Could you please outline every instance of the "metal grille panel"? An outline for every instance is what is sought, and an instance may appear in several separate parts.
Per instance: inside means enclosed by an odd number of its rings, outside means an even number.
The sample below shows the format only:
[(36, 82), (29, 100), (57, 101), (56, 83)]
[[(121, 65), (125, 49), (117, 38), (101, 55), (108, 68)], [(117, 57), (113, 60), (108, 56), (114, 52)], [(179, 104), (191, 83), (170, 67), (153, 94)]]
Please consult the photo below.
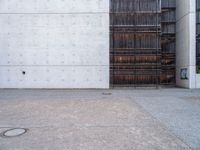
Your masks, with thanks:
[(111, 29), (111, 51), (111, 84), (114, 86), (127, 86), (158, 85), (159, 81), (160, 71), (160, 61), (161, 57), (160, 53), (161, 49), (160, 40), (161, 42), (160, 34), (161, 30), (160, 17), (161, 10), (160, 5), (160, 0), (111, 0)]
[(196, 64), (199, 69), (200, 67), (200, 0), (196, 0), (196, 8), (197, 6), (196, 10), (197, 8), (196, 15), (196, 37), (197, 35), (196, 39), (197, 37), (196, 48), (196, 56), (197, 56), (196, 60)]
[(111, 86), (158, 86), (162, 84), (171, 84), (175, 83), (175, 38), (174, 7), (174, 0), (163, 0), (161, 3), (161, 0), (111, 0), (110, 17), (110, 57), (111, 65), (110, 69), (111, 79)]

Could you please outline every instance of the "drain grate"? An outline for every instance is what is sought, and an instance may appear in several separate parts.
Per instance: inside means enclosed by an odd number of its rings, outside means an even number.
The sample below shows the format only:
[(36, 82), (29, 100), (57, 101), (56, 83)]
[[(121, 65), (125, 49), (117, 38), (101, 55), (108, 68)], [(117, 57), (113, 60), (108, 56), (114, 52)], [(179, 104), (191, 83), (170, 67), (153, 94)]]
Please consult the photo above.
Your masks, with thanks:
[(102, 93), (102, 95), (112, 95), (112, 93)]
[(28, 131), (28, 129), (20, 128), (15, 128), (7, 130), (3, 132), (2, 132), (1, 136), (4, 137), (15, 137), (20, 136), (24, 134)]

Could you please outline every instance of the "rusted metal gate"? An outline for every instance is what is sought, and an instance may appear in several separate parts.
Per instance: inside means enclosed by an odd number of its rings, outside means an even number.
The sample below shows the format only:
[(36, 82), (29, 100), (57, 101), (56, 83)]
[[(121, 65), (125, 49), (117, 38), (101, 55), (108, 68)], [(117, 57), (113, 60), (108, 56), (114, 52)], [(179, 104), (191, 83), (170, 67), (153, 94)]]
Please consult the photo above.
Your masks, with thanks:
[(159, 0), (111, 0), (110, 30), (110, 34), (111, 38), (110, 42), (111, 70), (111, 86), (155, 86), (159, 85), (160, 81), (161, 59), (161, 23), (160, 25), (161, 1)]
[(176, 79), (176, 35), (176, 0), (162, 0), (161, 3), (161, 11), (162, 9), (161, 18), (161, 57), (162, 55), (161, 62), (161, 72), (160, 81), (161, 85), (175, 85)]
[(198, 68), (197, 72), (199, 73), (200, 71), (200, 0), (196, 0), (196, 40), (197, 38), (196, 47), (196, 56), (197, 56), (196, 60), (196, 64)]
[[(169, 72), (170, 69), (166, 69), (167, 67), (169, 68), (169, 61), (172, 57), (166, 53), (162, 53), (162, 48), (169, 46), (169, 41), (160, 42), (167, 39), (161, 33), (161, 26), (163, 22), (161, 23), (162, 10), (161, 9), (161, 0), (110, 0), (111, 7), (110, 10), (110, 55), (111, 65), (110, 70), (111, 80), (111, 84), (113, 87), (118, 86), (138, 87), (139, 86), (159, 86), (159, 85), (172, 83), (175, 76), (174, 75), (172, 80)], [(175, 60), (174, 57), (171, 59)], [(165, 25), (162, 26), (166, 27)]]

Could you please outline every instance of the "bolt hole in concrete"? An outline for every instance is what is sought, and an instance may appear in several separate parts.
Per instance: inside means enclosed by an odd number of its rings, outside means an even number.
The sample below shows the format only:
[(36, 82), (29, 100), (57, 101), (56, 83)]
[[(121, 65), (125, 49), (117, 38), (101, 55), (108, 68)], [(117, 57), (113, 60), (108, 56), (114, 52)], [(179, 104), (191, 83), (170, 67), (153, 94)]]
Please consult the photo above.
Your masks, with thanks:
[(24, 134), (28, 131), (28, 129), (20, 128), (13, 128), (15, 129), (10, 129), (3, 132), (2, 132), (1, 136), (4, 137), (9, 137), (7, 138), (11, 137), (9, 138), (13, 137), (17, 137), (20, 136)]
[(25, 75), (27, 73), (24, 71), (22, 71), (22, 74)]

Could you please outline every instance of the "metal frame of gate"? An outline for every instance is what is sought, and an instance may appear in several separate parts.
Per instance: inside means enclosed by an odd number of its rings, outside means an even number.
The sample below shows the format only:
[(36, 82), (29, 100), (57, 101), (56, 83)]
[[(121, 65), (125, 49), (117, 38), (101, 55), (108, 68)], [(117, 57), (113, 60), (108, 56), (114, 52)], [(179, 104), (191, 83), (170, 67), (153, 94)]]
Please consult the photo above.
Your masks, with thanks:
[[(167, 9), (161, 9), (161, 0), (110, 0), (110, 59), (111, 64), (110, 69), (111, 83), (111, 87), (133, 87), (150, 86), (157, 87), (161, 85), (171, 85), (175, 84), (175, 73), (175, 68), (174, 64), (162, 63), (165, 62), (169, 62), (170, 57), (175, 63), (175, 58), (170, 56), (175, 55), (175, 51), (167, 55), (163, 53), (161, 46), (163, 46), (163, 39), (171, 37), (175, 38), (174, 33), (173, 35), (167, 34), (161, 34), (162, 23), (161, 18), (162, 11)], [(141, 45), (138, 47), (138, 39)], [(162, 0), (165, 1), (173, 1), (171, 0)], [(149, 40), (151, 44), (148, 43), (148, 39)], [(168, 9), (174, 9), (173, 7)], [(169, 57), (163, 57), (168, 55)], [(153, 46), (151, 45), (153, 42)]]
[[(160, 84), (161, 60), (161, 46), (160, 42), (161, 38), (161, 26), (160, 22), (161, 6), (161, 0), (144, 0), (140, 1), (136, 0), (111, 0), (110, 24), (111, 48), (110, 46), (111, 66), (110, 70), (111, 72), (111, 87), (120, 86), (130, 87), (147, 86), (151, 86), (158, 87)], [(136, 9), (132, 8), (134, 2), (138, 5)], [(134, 19), (138, 18), (141, 24), (137, 24)], [(144, 2), (144, 7), (142, 6), (142, 2)], [(156, 5), (150, 5), (153, 3), (155, 4), (156, 1)], [(127, 6), (128, 4), (132, 4), (131, 6)], [(147, 9), (143, 9), (146, 5)], [(143, 16), (144, 20), (140, 20)], [(149, 7), (147, 5), (149, 1)], [(119, 6), (123, 4), (125, 6)], [(131, 18), (133, 21), (130, 21)]]
[(196, 64), (198, 68), (197, 72), (198, 71), (199, 73), (200, 65), (200, 0), (196, 0), (196, 30), (197, 28), (196, 33)]
[(176, 0), (162, 0), (161, 5), (162, 12), (161, 21), (161, 25), (162, 29), (161, 34), (162, 32), (161, 40), (162, 54), (162, 58), (161, 77), (161, 84), (164, 85), (175, 85), (176, 81)]

